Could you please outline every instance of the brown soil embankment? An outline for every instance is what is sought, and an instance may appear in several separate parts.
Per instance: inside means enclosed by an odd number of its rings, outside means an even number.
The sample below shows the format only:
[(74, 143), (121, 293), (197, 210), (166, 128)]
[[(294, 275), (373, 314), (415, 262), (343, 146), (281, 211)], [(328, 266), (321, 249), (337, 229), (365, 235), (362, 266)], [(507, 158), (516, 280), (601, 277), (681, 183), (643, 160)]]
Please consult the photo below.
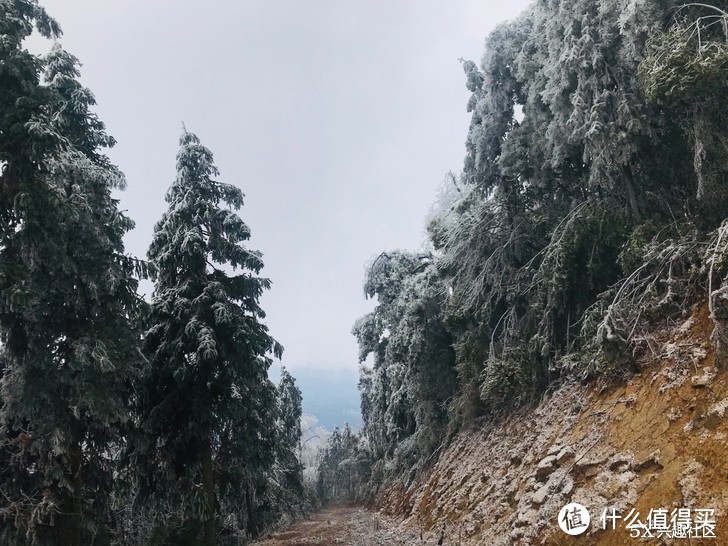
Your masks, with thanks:
[[(705, 307), (696, 307), (690, 317), (645, 343), (645, 354), (640, 363), (641, 372), (619, 385), (604, 383), (564, 386), (545, 397), (537, 407), (524, 409), (494, 423), (485, 423), (459, 434), (428, 475), (408, 488), (391, 488), (380, 500), (381, 511), (403, 519), (401, 529), (433, 538), (446, 529), (446, 544), (512, 545), (517, 544), (571, 545), (680, 544), (728, 544), (728, 372), (715, 370), (711, 334), (713, 327)], [(667, 532), (643, 541), (631, 538), (624, 519), (615, 520), (616, 529), (602, 529), (601, 515), (605, 512), (627, 517), (632, 509), (640, 513), (636, 521), (646, 523), (650, 510), (667, 509)], [(691, 509), (690, 518), (695, 526), (699, 508), (715, 510), (715, 539), (671, 538), (673, 509)], [(588, 509), (593, 520), (587, 533), (570, 538), (557, 527), (558, 511), (569, 502), (578, 502)]]

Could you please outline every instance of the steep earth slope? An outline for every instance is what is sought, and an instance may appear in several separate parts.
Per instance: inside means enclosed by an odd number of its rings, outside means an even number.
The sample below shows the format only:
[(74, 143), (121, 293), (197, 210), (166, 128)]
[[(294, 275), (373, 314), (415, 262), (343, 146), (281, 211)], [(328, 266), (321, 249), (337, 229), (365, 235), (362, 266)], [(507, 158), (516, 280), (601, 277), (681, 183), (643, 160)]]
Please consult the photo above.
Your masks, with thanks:
[[(711, 333), (714, 327), (704, 306), (697, 306), (689, 317), (680, 317), (673, 327), (644, 342), (644, 354), (639, 363), (640, 371), (624, 381), (565, 385), (546, 395), (536, 408), (526, 408), (494, 422), (483, 423), (458, 435), (429, 474), (408, 487), (391, 487), (377, 502), (382, 513), (402, 518), (401, 531), (422, 535), (428, 540), (440, 538), (444, 528), (445, 544), (477, 544), (490, 545), (531, 544), (561, 545), (578, 544), (621, 545), (633, 543), (668, 544), (728, 544), (728, 416), (728, 373), (715, 369)], [(669, 527), (673, 509), (689, 508), (694, 519), (698, 509), (715, 509), (715, 539), (672, 538), (667, 533), (642, 541), (629, 536), (638, 531), (626, 530), (625, 519), (634, 508), (640, 515), (635, 521), (646, 523), (649, 511), (666, 508)], [(572, 537), (563, 533), (557, 523), (560, 509), (569, 502), (577, 502), (588, 508), (593, 522), (583, 535)], [(605, 512), (623, 517), (607, 522), (604, 530), (599, 517)]]

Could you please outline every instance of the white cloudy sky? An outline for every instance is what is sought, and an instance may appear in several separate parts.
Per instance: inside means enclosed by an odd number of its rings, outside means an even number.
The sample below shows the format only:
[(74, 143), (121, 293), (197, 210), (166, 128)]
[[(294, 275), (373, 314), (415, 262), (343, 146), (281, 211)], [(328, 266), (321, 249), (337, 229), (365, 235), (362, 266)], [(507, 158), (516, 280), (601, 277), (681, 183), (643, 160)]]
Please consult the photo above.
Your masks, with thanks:
[(285, 345), (284, 363), (295, 373), (356, 370), (356, 347), (350, 331), (354, 319), (372, 308), (363, 298), (361, 287), (366, 261), (383, 250), (420, 248), (424, 234), (424, 218), (447, 171), (461, 169), (468, 118), (464, 108), (468, 97), (459, 56), (476, 60), (482, 56), (484, 37), (494, 25), (523, 11), (529, 0), (259, 0), (255, 1), (189, 0), (40, 0), (64, 29), (63, 45), (82, 60), (83, 82), (94, 92), (99, 103), (97, 112), (119, 143), (109, 154), (128, 176), (128, 188), (121, 196), (121, 205), (137, 223), (137, 229), (127, 237), (127, 250), (142, 257), (151, 239), (153, 226), (165, 209), (164, 194), (174, 176), (175, 155), (182, 122), (213, 151), (223, 181), (239, 185), (247, 196), (242, 215), (254, 232), (250, 247), (262, 250), (273, 287), (263, 300), (272, 334)]

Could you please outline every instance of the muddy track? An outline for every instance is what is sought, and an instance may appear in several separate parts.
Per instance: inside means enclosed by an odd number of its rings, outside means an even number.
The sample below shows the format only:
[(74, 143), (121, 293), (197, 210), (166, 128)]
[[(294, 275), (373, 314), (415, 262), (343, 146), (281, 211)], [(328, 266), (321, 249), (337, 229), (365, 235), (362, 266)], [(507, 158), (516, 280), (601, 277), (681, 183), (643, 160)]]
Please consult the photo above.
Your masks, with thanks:
[(396, 528), (393, 522), (378, 514), (366, 510), (360, 507), (339, 506), (327, 509), (314, 514), (309, 519), (295, 523), (271, 533), (269, 537), (254, 543), (254, 546), (325, 546), (342, 545), (351, 546), (400, 545), (419, 544), (419, 537), (410, 536)]

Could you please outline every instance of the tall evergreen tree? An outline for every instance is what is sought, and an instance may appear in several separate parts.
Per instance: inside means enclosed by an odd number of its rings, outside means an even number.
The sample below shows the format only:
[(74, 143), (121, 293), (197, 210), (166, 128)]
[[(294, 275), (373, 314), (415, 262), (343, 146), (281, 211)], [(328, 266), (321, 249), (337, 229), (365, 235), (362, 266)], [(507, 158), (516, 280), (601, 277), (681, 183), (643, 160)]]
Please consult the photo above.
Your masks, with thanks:
[[(677, 309), (684, 311), (710, 264), (710, 286), (721, 273), (725, 224), (716, 232), (725, 216), (728, 147), (725, 68), (728, 57), (728, 13), (723, 2), (690, 3), (666, 0), (539, 0), (515, 20), (499, 26), (489, 37), (481, 64), (465, 61), (466, 87), (473, 93), (466, 107), (472, 115), (462, 176), (453, 176), (446, 200), (427, 225), (434, 250), (430, 265), (420, 270), (413, 254), (383, 255), (368, 271), (365, 293), (377, 296), (378, 306), (354, 325), (362, 359), (373, 356), (373, 367), (361, 367), (362, 410), (365, 436), (375, 458), (397, 460), (444, 404), (450, 405), (450, 428), (477, 415), (533, 399), (561, 376), (621, 373), (637, 365), (639, 331), (652, 319), (656, 323)], [(725, 328), (724, 300), (726, 280), (711, 296), (711, 310), (718, 329)], [(448, 355), (451, 349), (459, 384), (452, 390)], [(441, 347), (441, 358), (423, 358)], [(695, 250), (702, 246), (713, 249), (709, 256)]]
[(639, 85), (638, 70), (649, 37), (656, 34), (674, 2), (658, 0), (575, 0), (570, 2), (543, 0), (515, 20), (499, 26), (490, 36), (480, 68), (465, 62), (468, 89), (474, 92), (467, 107), (472, 112), (460, 198), (448, 213), (447, 227), (430, 225), (434, 243), (440, 255), (439, 265), (450, 278), (453, 294), (448, 314), (458, 356), (458, 367), (469, 402), (462, 405), (480, 410), (471, 393), (476, 393), (490, 409), (506, 402), (533, 397), (559, 374), (554, 360), (579, 347), (581, 318), (607, 288), (629, 271), (618, 258), (633, 230), (636, 235), (675, 217), (675, 211), (692, 209), (689, 187), (696, 181), (688, 166), (689, 150), (674, 121), (646, 102)]
[(728, 121), (728, 111), (724, 98), (728, 90), (726, 67), (728, 63), (728, 4), (722, 2), (706, 3), (688, 3), (679, 10), (666, 31), (653, 36), (648, 44), (646, 58), (640, 66), (641, 82), (648, 100), (666, 111), (669, 117), (679, 122), (690, 144), (697, 183), (695, 194), (702, 212), (700, 225), (707, 226), (723, 220), (728, 196), (724, 190), (728, 177), (728, 137), (724, 130)]
[[(250, 534), (258, 533), (256, 512), (274, 456), (275, 386), (268, 380), (269, 352), (279, 357), (283, 348), (269, 335), (258, 299), (271, 282), (257, 276), (263, 265), (261, 254), (243, 246), (251, 232), (236, 212), (243, 204), (243, 194), (237, 187), (214, 180), (218, 173), (211, 153), (192, 132), (183, 131), (177, 161), (177, 176), (166, 196), (169, 208), (156, 226), (149, 254), (156, 276), (151, 315), (152, 326), (146, 334), (146, 345), (151, 363), (142, 414), (142, 430), (149, 441), (137, 453), (150, 478), (145, 485), (158, 504), (173, 507), (191, 537), (203, 536), (204, 545), (216, 544), (217, 526), (223, 515), (231, 517)], [(242, 270), (237, 274), (229, 274), (229, 268)]]
[(36, 28), (45, 38), (57, 38), (61, 32), (59, 25), (33, 0), (22, 0), (15, 2), (0, 2), (0, 133), (0, 163), (2, 167), (0, 201), (0, 227), (4, 246), (20, 221), (14, 208), (14, 200), (34, 181), (36, 172), (43, 169), (44, 158), (58, 149), (60, 137), (53, 129), (48, 113), (48, 105), (53, 99), (53, 92), (41, 83), (43, 61), (23, 48), (22, 43)]
[(317, 495), (323, 504), (344, 500), (351, 501), (355, 500), (360, 489), (370, 475), (371, 469), (370, 456), (361, 438), (352, 432), (347, 423), (342, 430), (335, 426), (320, 455), (321, 459), (317, 471), (316, 485)]
[(5, 100), (0, 118), (0, 158), (4, 163), (2, 175), (0, 266), (0, 321), (2, 378), (0, 382), (0, 493), (0, 530), (3, 544), (47, 544), (74, 545), (103, 541), (110, 521), (109, 499), (114, 463), (112, 455), (129, 420), (129, 398), (140, 360), (133, 324), (138, 308), (132, 261), (124, 256), (122, 237), (133, 225), (119, 211), (110, 191), (123, 185), (123, 175), (101, 154), (101, 148), (114, 143), (91, 111), (94, 96), (77, 82), (77, 61), (57, 46), (46, 60), (35, 58), (21, 48), (22, 39), (30, 33), (33, 21), (45, 36), (59, 35), (59, 28), (34, 1), (0, 2), (1, 45), (0, 92)]
[(282, 484), (285, 489), (299, 496), (303, 494), (303, 470), (298, 456), (302, 433), (301, 424), (302, 412), (302, 397), (300, 389), (296, 386), (295, 379), (283, 366), (277, 391), (278, 409), (278, 424), (279, 438), (277, 442), (278, 460), (282, 477)]
[(378, 303), (372, 312), (358, 319), (353, 328), (359, 347), (359, 356), (361, 364), (372, 354), (374, 363), (371, 370), (363, 366), (359, 385), (362, 400), (363, 432), (375, 457), (398, 455), (400, 465), (409, 469), (413, 457), (430, 454), (444, 437), (447, 418), (447, 403), (456, 387), (452, 340), (441, 318), (446, 291), (431, 263), (432, 256), (398, 251), (380, 255), (368, 268), (364, 288), (367, 297), (376, 298)]
[(303, 472), (303, 466), (300, 459), (302, 430), (301, 426), (302, 410), (302, 398), (300, 389), (296, 386), (295, 379), (283, 366), (277, 390), (276, 438), (275, 445), (275, 463), (270, 479), (272, 485), (270, 490), (273, 512), (267, 515), (276, 520), (285, 515), (294, 515), (298, 511), (302, 511), (304, 499)]

